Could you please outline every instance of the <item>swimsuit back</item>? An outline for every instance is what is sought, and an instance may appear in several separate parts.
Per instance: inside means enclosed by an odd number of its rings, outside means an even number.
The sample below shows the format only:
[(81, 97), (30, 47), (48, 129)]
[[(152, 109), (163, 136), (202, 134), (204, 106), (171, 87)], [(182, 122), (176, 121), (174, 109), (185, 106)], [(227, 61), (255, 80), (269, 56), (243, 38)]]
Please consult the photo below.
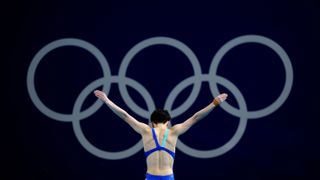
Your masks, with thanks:
[(154, 152), (158, 151), (162, 151), (161, 150), (166, 152), (170, 154), (174, 160), (175, 154), (176, 153), (172, 151), (166, 148), (165, 148), (169, 130), (167, 128), (166, 130), (163, 141), (161, 146), (159, 145), (156, 135), (154, 128), (152, 128), (152, 132), (153, 138), (155, 142), (156, 146), (155, 148), (150, 150), (146, 152), (145, 151), (145, 156), (146, 158), (151, 154)]

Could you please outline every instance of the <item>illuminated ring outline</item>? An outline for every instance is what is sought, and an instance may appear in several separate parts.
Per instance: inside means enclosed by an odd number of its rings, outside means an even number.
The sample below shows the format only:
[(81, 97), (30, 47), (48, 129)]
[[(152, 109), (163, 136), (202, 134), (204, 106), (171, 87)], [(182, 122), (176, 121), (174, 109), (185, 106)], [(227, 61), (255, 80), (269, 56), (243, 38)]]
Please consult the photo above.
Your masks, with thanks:
[[(178, 139), (177, 146), (181, 151), (193, 157), (202, 158), (210, 158), (219, 156), (227, 152), (233, 148), (240, 140), (243, 135), (246, 128), (247, 122), (247, 117), (243, 116), (247, 110), (247, 107), (243, 96), (240, 91), (236, 88), (236, 86), (226, 79), (222, 77), (218, 76), (216, 76), (216, 82), (220, 84), (224, 83), (223, 86), (230, 90), (230, 91), (236, 98), (238, 104), (240, 108), (239, 112), (243, 112), (240, 117), (240, 121), (237, 129), (235, 133), (228, 142), (221, 146), (220, 147), (209, 150), (199, 150), (188, 146)], [(209, 76), (205, 76), (204, 75), (203, 79), (209, 80), (213, 78)]]
[[(285, 102), (289, 95), (292, 88), (293, 80), (293, 69), (289, 57), (282, 47), (272, 40), (268, 38), (262, 36), (256, 35), (243, 35), (245, 36), (240, 36), (231, 40), (222, 46), (215, 55), (212, 61), (210, 68), (210, 73), (212, 77), (217, 74), (217, 69), (220, 62), (225, 54), (233, 48), (239, 45), (247, 43), (258, 43), (266, 46), (273, 50), (279, 56), (283, 63), (285, 70), (285, 84), (283, 89), (279, 97), (270, 105), (260, 110), (251, 111), (247, 111), (245, 116), (250, 119), (255, 119), (263, 117), (269, 115), (275, 111)], [(221, 107), (229, 113), (235, 116), (240, 117), (242, 112), (228, 104), (228, 102), (221, 103)], [(214, 97), (218, 95), (219, 91), (217, 85), (214, 81), (209, 81), (210, 85), (210, 89)], [(222, 81), (221, 84), (225, 84)]]
[[(103, 103), (99, 99), (90, 107), (82, 112), (78, 114), (65, 114), (56, 112), (48, 108), (40, 99), (36, 92), (34, 80), (36, 70), (39, 64), (43, 57), (53, 50), (60, 47), (69, 46), (74, 46), (79, 47), (86, 50), (92, 54), (99, 62), (103, 72), (104, 77), (110, 77), (111, 75), (109, 66), (106, 59), (102, 53), (93, 45), (85, 41), (79, 39), (69, 38), (62, 39), (56, 40), (48, 44), (38, 51), (38, 53), (34, 56), (28, 69), (27, 78), (27, 89), (30, 97), (35, 106), (44, 114), (49, 117), (55, 120), (66, 122), (70, 122), (74, 119), (83, 119), (90, 116), (100, 108)], [(103, 85), (103, 90), (108, 93), (110, 89), (110, 83), (104, 86)]]
[[(136, 144), (129, 148), (128, 149), (116, 152), (111, 152), (97, 148), (88, 141), (82, 131), (80, 123), (80, 119), (73, 119), (72, 124), (75, 135), (82, 146), (88, 151), (92, 154), (96, 156), (104, 159), (115, 160), (127, 158), (141, 150), (143, 146), (142, 141), (143, 140), (139, 140)], [(88, 95), (92, 94), (93, 91), (100, 86), (105, 82), (105, 81), (104, 77), (94, 81), (83, 90), (78, 97), (76, 101), (73, 109), (73, 113), (76, 114), (80, 113), (81, 108), (85, 99)], [(128, 85), (132, 87), (135, 87), (142, 96), (146, 101), (148, 103), (152, 102), (150, 101), (151, 97), (147, 91), (142, 85), (135, 81), (131, 79), (126, 79), (126, 85)], [(108, 79), (111, 83), (118, 83), (120, 78), (116, 76), (113, 76)], [(149, 107), (155, 106), (152, 104), (148, 104)]]
[[(130, 156), (142, 149), (141, 140), (132, 147), (126, 150), (118, 152), (111, 152), (103, 151), (93, 146), (85, 137), (82, 132), (80, 124), (80, 120), (86, 118), (98, 110), (101, 106), (102, 102), (96, 101), (93, 106), (81, 113), (81, 105), (87, 96), (96, 88), (104, 84), (103, 81), (110, 82), (103, 86), (103, 90), (108, 93), (110, 88), (110, 84), (117, 82), (123, 99), (130, 108), (142, 117), (149, 119), (149, 115), (155, 106), (151, 96), (145, 88), (140, 84), (132, 79), (125, 76), (125, 71), (130, 62), (137, 53), (149, 46), (162, 44), (172, 46), (183, 52), (191, 62), (194, 71), (194, 75), (187, 78), (178, 84), (170, 93), (165, 103), (165, 108), (172, 111), (172, 117), (176, 117), (184, 112), (193, 104), (199, 93), (202, 81), (209, 81), (211, 91), (214, 97), (218, 95), (217, 83), (226, 87), (234, 94), (239, 105), (240, 109), (238, 110), (226, 103), (222, 103), (221, 107), (229, 113), (240, 118), (240, 122), (235, 134), (227, 143), (218, 148), (211, 150), (197, 150), (189, 147), (178, 140), (177, 146), (181, 151), (194, 157), (204, 158), (215, 157), (225, 153), (231, 149), (238, 143), (244, 132), (248, 118), (257, 118), (265, 116), (273, 112), (281, 106), (288, 96), (291, 90), (293, 79), (293, 72), (289, 57), (279, 45), (270, 39), (256, 35), (245, 35), (233, 39), (220, 48), (214, 57), (210, 67), (210, 74), (201, 74), (201, 69), (197, 59), (193, 52), (184, 44), (174, 39), (165, 37), (156, 37), (147, 39), (134, 46), (126, 55), (119, 69), (119, 76), (111, 76), (109, 67), (102, 53), (92, 45), (82, 40), (74, 39), (61, 39), (48, 44), (39, 51), (33, 59), (29, 68), (27, 78), (27, 85), (29, 94), (33, 102), (42, 113), (53, 119), (61, 121), (72, 121), (75, 134), (82, 146), (91, 153), (99, 157), (107, 159), (122, 159)], [(216, 79), (213, 78), (217, 70), (217, 67), (225, 53), (226, 53), (234, 47), (243, 43), (249, 42), (254, 42), (263, 44), (271, 48), (279, 55), (285, 66), (286, 72), (286, 81), (284, 89), (279, 97), (274, 103), (263, 110), (252, 112), (248, 112), (244, 98), (236, 86), (226, 79), (216, 75)], [(40, 100), (36, 93), (34, 86), (34, 76), (36, 68), (43, 57), (52, 50), (64, 46), (76, 46), (84, 48), (93, 54), (99, 61), (104, 73), (104, 77), (110, 77), (107, 79), (101, 78), (93, 82), (84, 89), (77, 98), (72, 115), (60, 114), (48, 109)], [(136, 105), (127, 92), (126, 85), (133, 87), (141, 94), (147, 103), (148, 112)], [(184, 103), (174, 110), (171, 109), (175, 98), (185, 88), (193, 83), (192, 92)], [(107, 66), (107, 71), (103, 68)]]
[[(237, 109), (233, 107), (226, 102), (222, 103), (221, 106), (225, 111), (237, 117), (240, 117), (240, 122), (237, 130), (233, 137), (225, 144), (216, 149), (208, 150), (199, 150), (189, 147), (178, 140), (177, 147), (183, 152), (191, 156), (201, 158), (209, 158), (218, 156), (224, 154), (237, 144), (243, 135), (247, 120), (250, 119), (254, 119), (266, 116), (277, 110), (285, 101), (289, 95), (292, 87), (293, 81), (293, 72), (291, 63), (289, 58), (285, 51), (275, 42), (265, 37), (257, 35), (243, 35), (245, 36), (240, 36), (231, 40), (222, 46), (215, 55), (212, 61), (210, 68), (209, 74), (207, 77), (203, 76), (203, 81), (209, 81), (211, 92), (214, 98), (220, 94), (218, 90), (217, 84), (224, 86), (232, 92), (238, 102), (240, 109)], [(225, 54), (233, 48), (239, 45), (246, 43), (259, 43), (267, 46), (277, 53), (284, 65), (286, 73), (286, 79), (284, 88), (281, 94), (276, 101), (264, 109), (250, 112), (247, 109), (246, 104), (242, 95), (238, 89), (228, 80), (217, 75), (217, 69), (220, 62)], [(180, 89), (180, 91), (184, 89)]]
[[(125, 56), (120, 67), (118, 77), (122, 78), (126, 77), (126, 72), (128, 68), (129, 64), (136, 54), (148, 47), (156, 45), (167, 45), (175, 48), (181, 51), (190, 61), (192, 65), (194, 73), (195, 79), (193, 88), (191, 93), (187, 100), (174, 110), (170, 112), (171, 116), (174, 117), (178, 116), (191, 106), (196, 99), (201, 87), (201, 83), (200, 79), (201, 75), (201, 68), (197, 58), (191, 49), (187, 46), (181, 42), (172, 38), (164, 37), (154, 37), (142, 41), (131, 48)], [(126, 87), (124, 83), (119, 83), (119, 88), (121, 95), (126, 101), (127, 105), (133, 110), (134, 110), (143, 117), (149, 117), (152, 112), (155, 108), (154, 107), (148, 111), (144, 110), (134, 103), (128, 92)], [(172, 102), (168, 102), (169, 97), (165, 104), (172, 103)]]

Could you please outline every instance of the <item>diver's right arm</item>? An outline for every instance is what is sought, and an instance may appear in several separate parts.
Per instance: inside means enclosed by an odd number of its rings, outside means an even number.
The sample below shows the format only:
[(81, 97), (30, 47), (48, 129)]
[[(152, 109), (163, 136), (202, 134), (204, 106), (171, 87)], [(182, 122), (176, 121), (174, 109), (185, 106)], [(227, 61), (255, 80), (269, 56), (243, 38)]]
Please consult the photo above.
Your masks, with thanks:
[(211, 102), (211, 103), (199, 111), (182, 123), (175, 125), (172, 127), (172, 131), (178, 136), (184, 133), (191, 127), (199, 121), (205, 117), (217, 106), (224, 101), (225, 101), (228, 95), (224, 93), (219, 95)]

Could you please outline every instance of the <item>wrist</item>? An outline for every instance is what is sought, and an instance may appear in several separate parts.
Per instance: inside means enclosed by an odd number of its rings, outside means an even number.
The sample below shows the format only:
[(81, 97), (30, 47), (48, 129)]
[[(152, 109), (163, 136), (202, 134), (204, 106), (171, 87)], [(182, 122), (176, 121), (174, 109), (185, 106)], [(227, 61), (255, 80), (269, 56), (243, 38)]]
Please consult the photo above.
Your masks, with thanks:
[(106, 103), (110, 102), (108, 101), (110, 100), (106, 97), (107, 98), (103, 98), (103, 101)]
[(214, 106), (218, 106), (220, 104), (219, 100), (216, 99), (218, 98), (214, 98), (214, 101), (213, 99), (212, 103)]

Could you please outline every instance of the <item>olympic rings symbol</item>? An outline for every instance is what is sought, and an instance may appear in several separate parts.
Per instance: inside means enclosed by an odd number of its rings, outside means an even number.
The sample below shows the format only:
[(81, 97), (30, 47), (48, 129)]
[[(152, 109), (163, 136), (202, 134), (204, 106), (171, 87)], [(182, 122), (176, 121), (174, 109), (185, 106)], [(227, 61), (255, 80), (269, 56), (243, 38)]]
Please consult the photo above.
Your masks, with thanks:
[[(108, 62), (102, 53), (93, 45), (83, 40), (71, 38), (67, 38), (56, 40), (46, 45), (35, 54), (29, 67), (27, 75), (27, 87), (30, 98), (36, 107), (45, 115), (55, 120), (65, 122), (71, 122), (77, 139), (84, 148), (95, 156), (105, 159), (115, 160), (130, 157), (142, 149), (142, 142), (141, 140), (131, 147), (125, 150), (117, 152), (109, 152), (98, 148), (91, 144), (86, 138), (80, 126), (80, 121), (90, 116), (94, 113), (104, 104), (98, 100), (91, 106), (81, 112), (81, 108), (87, 96), (92, 94), (93, 90), (101, 86), (107, 94), (110, 89), (111, 83), (117, 83), (119, 87), (121, 96), (131, 110), (142, 117), (149, 119), (149, 116), (155, 108), (155, 104), (150, 94), (143, 85), (131, 78), (126, 76), (126, 72), (130, 63), (136, 54), (146, 48), (156, 45), (165, 45), (173, 47), (182, 52), (188, 59), (192, 65), (194, 75), (183, 80), (175, 86), (168, 96), (163, 109), (169, 109), (173, 119), (186, 111), (195, 101), (200, 91), (202, 82), (208, 81), (210, 85), (210, 91), (214, 97), (220, 94), (217, 85), (218, 83), (226, 88), (233, 94), (236, 99), (239, 109), (235, 108), (226, 102), (221, 105), (224, 110), (240, 119), (240, 122), (235, 133), (228, 142), (217, 148), (210, 150), (200, 150), (189, 147), (178, 139), (177, 148), (188, 155), (198, 158), (210, 158), (219, 156), (231, 150), (239, 141), (244, 133), (248, 119), (257, 119), (268, 115), (274, 112), (285, 102), (289, 95), (293, 84), (293, 69), (289, 57), (282, 47), (272, 40), (268, 38), (258, 35), (244, 35), (235, 38), (229, 41), (220, 48), (213, 58), (208, 74), (202, 74), (200, 65), (196, 56), (188, 46), (181, 42), (175, 39), (167, 37), (154, 37), (141, 41), (129, 50), (125, 56), (120, 66), (119, 73), (117, 76), (111, 74), (110, 68)], [(76, 100), (73, 109), (72, 114), (63, 114), (49, 109), (40, 99), (36, 91), (34, 80), (36, 70), (43, 57), (53, 50), (65, 46), (73, 46), (85, 49), (93, 55), (101, 65), (104, 76), (92, 82), (83, 89)], [(218, 66), (225, 54), (233, 48), (246, 43), (256, 43), (264, 45), (273, 50), (281, 58), (285, 71), (285, 84), (279, 97), (270, 105), (262, 109), (254, 111), (248, 111), (244, 97), (236, 86), (229, 80), (216, 74)], [(147, 105), (147, 110), (142, 108), (135, 103), (128, 93), (127, 86), (134, 88), (144, 99)], [(187, 99), (176, 109), (172, 109), (173, 104), (178, 95), (187, 87), (193, 85), (192, 91)]]

